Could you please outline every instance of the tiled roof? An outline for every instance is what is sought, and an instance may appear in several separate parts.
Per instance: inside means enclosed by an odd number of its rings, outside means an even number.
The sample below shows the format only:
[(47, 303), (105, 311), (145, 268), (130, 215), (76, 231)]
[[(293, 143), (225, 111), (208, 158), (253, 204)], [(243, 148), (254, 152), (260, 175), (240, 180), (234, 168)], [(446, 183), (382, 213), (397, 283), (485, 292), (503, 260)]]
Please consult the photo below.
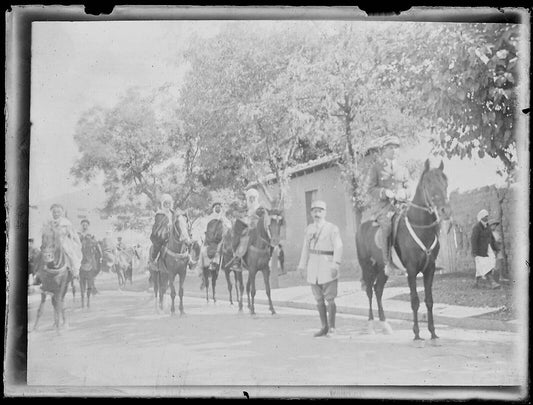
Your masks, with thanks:
[[(289, 176), (293, 176), (298, 173), (324, 165), (328, 165), (333, 163), (337, 161), (341, 155), (334, 154), (321, 157), (320, 158), (296, 165), (288, 169)], [(275, 174), (270, 174), (262, 178), (262, 181), (267, 182), (275, 180)]]

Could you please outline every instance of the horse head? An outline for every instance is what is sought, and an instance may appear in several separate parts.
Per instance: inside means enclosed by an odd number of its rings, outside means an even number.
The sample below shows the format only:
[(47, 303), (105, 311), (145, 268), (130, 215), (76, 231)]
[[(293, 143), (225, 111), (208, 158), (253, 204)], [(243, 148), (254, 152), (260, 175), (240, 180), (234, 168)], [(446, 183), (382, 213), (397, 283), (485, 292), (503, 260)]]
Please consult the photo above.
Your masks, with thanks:
[(272, 248), (278, 245), (280, 241), (281, 228), (283, 221), (282, 211), (278, 209), (271, 209), (269, 210), (263, 209), (258, 210), (259, 219), (257, 227), (260, 238), (269, 244), (271, 248)]
[(51, 226), (46, 226), (43, 230), (42, 234), (42, 238), (41, 251), (43, 260), (45, 264), (49, 267), (55, 266), (61, 262), (62, 250), (60, 240), (59, 232)]
[(425, 166), (417, 190), (415, 197), (418, 195), (421, 200), (419, 203), (429, 208), (432, 213), (436, 215), (438, 219), (449, 220), (452, 213), (447, 191), (448, 183), (447, 176), (443, 173), (444, 165), (442, 160), (438, 168), (430, 168), (429, 159), (426, 159)]
[[(189, 230), (189, 221), (187, 216), (181, 213), (175, 212), (172, 217), (172, 221), (170, 227), (169, 239), (167, 243), (167, 247), (171, 250), (175, 252), (184, 252), (185, 248), (190, 248), (192, 242), (190, 237)], [(182, 217), (183, 221), (179, 219)]]
[(271, 245), (276, 246), (280, 243), (281, 235), (281, 227), (283, 226), (284, 222), (283, 212), (279, 209), (272, 209), (267, 211), (268, 218), (265, 217), (266, 224), (270, 234)]

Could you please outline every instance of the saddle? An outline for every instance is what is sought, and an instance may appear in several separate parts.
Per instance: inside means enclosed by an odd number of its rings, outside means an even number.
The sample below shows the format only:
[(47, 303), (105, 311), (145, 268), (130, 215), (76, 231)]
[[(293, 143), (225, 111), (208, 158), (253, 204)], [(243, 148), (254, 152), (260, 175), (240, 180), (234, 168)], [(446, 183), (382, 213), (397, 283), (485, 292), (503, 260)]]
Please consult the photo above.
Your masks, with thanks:
[[(393, 246), (396, 239), (398, 226), (401, 218), (402, 217), (401, 212), (396, 212), (391, 219), (392, 222), (391, 233), (388, 238), (388, 247)], [(382, 230), (380, 227), (376, 232), (374, 237), (376, 246), (381, 249), (383, 248), (381, 244), (381, 238), (380, 238)], [(372, 226), (379, 227), (379, 225), (375, 219), (372, 223)]]

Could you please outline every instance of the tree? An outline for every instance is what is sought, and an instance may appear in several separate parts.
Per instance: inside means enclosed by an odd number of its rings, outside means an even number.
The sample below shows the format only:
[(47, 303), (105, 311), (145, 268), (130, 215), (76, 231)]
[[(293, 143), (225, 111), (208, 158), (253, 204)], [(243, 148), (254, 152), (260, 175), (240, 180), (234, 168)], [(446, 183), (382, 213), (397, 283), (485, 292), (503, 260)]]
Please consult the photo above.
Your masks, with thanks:
[[(130, 89), (113, 108), (108, 109), (96, 108), (86, 111), (78, 122), (75, 136), (81, 155), (71, 171), (78, 179), (88, 181), (102, 172), (104, 179), (104, 185), (108, 198), (105, 209), (107, 212), (120, 213), (155, 210), (158, 206), (160, 194), (164, 192), (172, 194), (180, 206), (203, 191), (197, 180), (197, 158), (200, 145), (193, 139), (187, 138), (170, 112), (163, 117), (157, 117), (154, 107), (161, 102), (161, 97), (168, 96), (165, 89), (157, 89), (154, 93), (146, 95), (137, 89)], [(196, 199), (201, 203), (205, 204), (204, 199)]]
[(205, 147), (201, 152), (205, 183), (216, 186), (229, 185), (239, 188), (268, 174), (274, 175), (280, 187), (274, 203), (282, 207), (286, 198), (285, 194), (289, 168), (295, 163), (300, 142), (314, 132), (310, 131), (315, 121), (310, 109), (315, 107), (312, 100), (316, 97), (308, 92), (313, 87), (304, 85), (300, 68), (303, 62), (319, 50), (303, 46), (311, 31), (290, 25), (280, 32), (271, 32), (256, 22), (252, 31), (242, 24), (230, 25), (215, 39), (193, 41), (184, 55), (191, 67), (181, 94), (181, 113), (188, 133), (206, 140)]
[(412, 103), (409, 107), (412, 114), (431, 118), (433, 128), (438, 136), (435, 141), (435, 150), (447, 156), (471, 157), (474, 152), (481, 157), (487, 155), (502, 161), (508, 174), (512, 173), (516, 165), (517, 157), (516, 152), (517, 86), (526, 77), (519, 77), (519, 26), (515, 24), (430, 24), (418, 23), (412, 30), (400, 32), (398, 39), (415, 45), (410, 48), (401, 47), (392, 51), (391, 58), (402, 62), (393, 66), (398, 74), (411, 88), (410, 92), (418, 103)]

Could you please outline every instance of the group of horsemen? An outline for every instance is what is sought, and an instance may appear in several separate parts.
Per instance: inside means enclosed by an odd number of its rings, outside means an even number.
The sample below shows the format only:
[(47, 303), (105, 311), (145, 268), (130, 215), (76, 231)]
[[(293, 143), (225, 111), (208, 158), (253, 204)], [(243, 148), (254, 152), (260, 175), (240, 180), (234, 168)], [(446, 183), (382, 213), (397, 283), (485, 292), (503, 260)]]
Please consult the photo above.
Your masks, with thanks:
[[(340, 262), (342, 255), (342, 241), (337, 226), (325, 220), (327, 206), (325, 202), (317, 200), (311, 204), (311, 215), (315, 221), (306, 228), (298, 269), (307, 273), (307, 280), (312, 288), (322, 323), (322, 329), (314, 336), (323, 336), (334, 330), (336, 309), (334, 300), (336, 296)], [(374, 141), (371, 150), (378, 153), (378, 158), (370, 167), (367, 177), (366, 188), (367, 194), (370, 198), (368, 211), (370, 216), (381, 229), (379, 234), (385, 273), (388, 276), (399, 271), (391, 259), (391, 245), (390, 236), (392, 225), (392, 218), (397, 209), (397, 203), (410, 199), (408, 171), (394, 159), (401, 142), (397, 136), (387, 136)], [(156, 261), (169, 235), (169, 228), (174, 214), (179, 213), (172, 210), (173, 200), (170, 195), (166, 194), (161, 197), (161, 206), (156, 215), (151, 237), (152, 245), (151, 260)], [(255, 227), (263, 209), (259, 201), (259, 193), (254, 187), (246, 190), (246, 215), (237, 215), (236, 220), (244, 223), (239, 245), (233, 255), (241, 260), (246, 251), (250, 230)], [(222, 241), (217, 239), (216, 249), (210, 251), (209, 241), (205, 241), (201, 248), (198, 266), (200, 273), (209, 267), (216, 269), (220, 259)], [(232, 228), (233, 224), (223, 213), (222, 204), (216, 200), (211, 207), (212, 211), (207, 220), (207, 228), (214, 221), (220, 221), (225, 232)], [(190, 245), (191, 241), (185, 217), (179, 214), (176, 219), (184, 233), (181, 239)], [(271, 204), (272, 200), (263, 186), (263, 192)], [(365, 282), (361, 281), (363, 290)]]
[[(105, 237), (99, 242), (90, 230), (90, 222), (87, 218), (80, 221), (81, 229), (78, 233), (68, 218), (66, 218), (64, 207), (60, 204), (55, 203), (50, 207), (52, 218), (43, 225), (43, 233), (51, 233), (56, 234), (65, 256), (67, 269), (75, 279), (79, 278), (80, 271), (100, 270), (102, 265), (109, 269), (116, 264), (127, 267), (130, 262), (128, 249), (120, 236), (115, 241), (111, 235), (111, 231), (107, 232)], [(29, 239), (28, 254), (28, 263), (30, 272), (34, 277), (33, 284), (39, 284), (40, 282), (38, 271), (41, 256), (40, 251), (33, 246), (33, 239)], [(94, 247), (94, 261), (83, 255), (83, 246), (89, 244)]]
[[(342, 256), (342, 243), (337, 226), (326, 221), (326, 204), (322, 201), (314, 201), (311, 206), (311, 213), (314, 220), (306, 229), (298, 268), (307, 273), (307, 280), (311, 285), (318, 307), (323, 328), (314, 336), (322, 336), (335, 329), (335, 308), (334, 299), (336, 295), (340, 261)], [(410, 198), (408, 186), (409, 178), (407, 170), (394, 159), (400, 144), (399, 138), (395, 136), (386, 136), (375, 141), (372, 149), (379, 152), (379, 157), (371, 166), (368, 173), (366, 185), (367, 194), (371, 199), (369, 206), (370, 215), (381, 228), (380, 236), (385, 275), (389, 275), (398, 271), (391, 259), (390, 235), (392, 226), (392, 218), (396, 210), (396, 203)], [(180, 240), (190, 246), (192, 242), (186, 217), (179, 207), (173, 208), (173, 198), (167, 193), (160, 198), (160, 207), (156, 214), (150, 237), (152, 243), (150, 260), (155, 263), (161, 255), (170, 235), (170, 227), (175, 225), (175, 220), (181, 231)], [(248, 244), (250, 232), (255, 227), (260, 216), (264, 210), (259, 201), (259, 193), (254, 187), (246, 190), (246, 211), (244, 215), (235, 215), (235, 221), (240, 221), (244, 224), (239, 244), (233, 254), (242, 260)], [(199, 269), (202, 270), (219, 262), (221, 251), (221, 241), (217, 241), (218, 245), (214, 252), (208, 250), (208, 243), (204, 243), (200, 250)], [(208, 226), (214, 220), (221, 221), (225, 233), (233, 224), (223, 213), (221, 203), (217, 201), (212, 204), (212, 211), (207, 222)], [(84, 231), (78, 235), (70, 230), (64, 216), (52, 209), (52, 213), (56, 222), (66, 226), (64, 232), (77, 239), (84, 236)], [(67, 245), (66, 252), (71, 261), (75, 259)], [(263, 186), (264, 194), (272, 205), (272, 200)], [(71, 263), (70, 267), (77, 270), (80, 266)]]
[[(156, 214), (150, 237), (152, 244), (150, 251), (150, 260), (155, 263), (163, 252), (163, 248), (169, 239), (170, 227), (176, 222), (180, 232), (179, 239), (186, 245), (191, 245), (192, 241), (186, 217), (179, 208), (173, 209), (173, 198), (168, 194), (163, 194), (160, 201), (160, 207)], [(205, 269), (212, 268), (219, 263), (222, 249), (222, 236), (233, 227), (233, 223), (223, 212), (221, 202), (215, 201), (211, 207), (211, 213), (206, 220), (207, 228), (205, 233), (206, 237), (200, 251), (198, 267), (200, 272)], [(233, 268), (240, 268), (248, 243), (251, 229), (255, 228), (263, 207), (259, 204), (259, 193), (254, 187), (246, 191), (246, 212), (237, 208), (233, 211), (234, 220), (242, 223), (243, 232), (239, 236), (240, 240), (239, 244), (233, 253), (238, 260), (232, 260)], [(207, 237), (208, 230), (215, 227), (216, 223), (220, 223), (218, 234), (214, 242)]]

